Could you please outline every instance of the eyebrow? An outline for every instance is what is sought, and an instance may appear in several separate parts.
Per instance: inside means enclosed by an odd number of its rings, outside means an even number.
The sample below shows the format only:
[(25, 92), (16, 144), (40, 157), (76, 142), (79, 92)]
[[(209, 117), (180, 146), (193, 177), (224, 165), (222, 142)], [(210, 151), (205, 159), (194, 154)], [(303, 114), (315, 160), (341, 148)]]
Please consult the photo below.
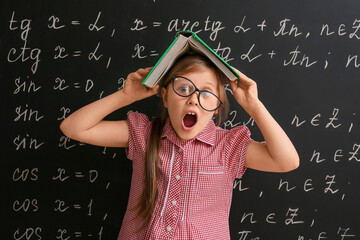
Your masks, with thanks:
[[(214, 91), (218, 91), (218, 82), (215, 83), (215, 84), (211, 81), (205, 80), (200, 82), (202, 83), (201, 86), (202, 84), (201, 88), (199, 88), (199, 86), (194, 83), (192, 79), (186, 77), (181, 75), (177, 75), (180, 77), (182, 77), (189, 80), (198, 88), (202, 90), (204, 86), (206, 87), (210, 86), (212, 89), (210, 90)], [(205, 85), (202, 85), (203, 83)]]
[(213, 82), (207, 81), (205, 81), (204, 84), (204, 86), (210, 86), (215, 90), (217, 90), (217, 86), (216, 85), (218, 84), (213, 84)]

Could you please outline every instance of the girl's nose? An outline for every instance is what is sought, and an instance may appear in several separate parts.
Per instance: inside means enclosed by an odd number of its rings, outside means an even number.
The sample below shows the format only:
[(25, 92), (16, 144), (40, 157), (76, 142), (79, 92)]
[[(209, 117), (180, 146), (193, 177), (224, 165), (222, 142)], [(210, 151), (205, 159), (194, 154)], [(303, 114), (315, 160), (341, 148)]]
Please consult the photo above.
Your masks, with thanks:
[(199, 105), (198, 98), (198, 94), (200, 93), (197, 92), (193, 93), (190, 97), (189, 95), (187, 103), (191, 105)]

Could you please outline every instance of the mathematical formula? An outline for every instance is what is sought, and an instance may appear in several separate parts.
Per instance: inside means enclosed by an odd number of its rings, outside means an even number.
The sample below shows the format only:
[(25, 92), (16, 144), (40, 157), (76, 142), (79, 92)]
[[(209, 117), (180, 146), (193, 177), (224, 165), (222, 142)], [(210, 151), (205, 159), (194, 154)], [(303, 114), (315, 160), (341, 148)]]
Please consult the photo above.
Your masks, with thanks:
[[(346, 46), (357, 46), (360, 39), (360, 18), (348, 17), (304, 25), (303, 19), (285, 11), (281, 17), (275, 18), (270, 14), (259, 18), (250, 13), (235, 15), (230, 22), (225, 15), (212, 13), (187, 15), (178, 11), (166, 19), (159, 14), (142, 15), (130, 14), (125, 23), (117, 19), (110, 21), (110, 12), (102, 8), (89, 12), (78, 8), (78, 13), (55, 11), (44, 12), (41, 21), (33, 14), (28, 14), (18, 9), (8, 9), (5, 35), (11, 38), (3, 51), (7, 78), (9, 89), (4, 90), (9, 101), (7, 119), (12, 125), (6, 142), (14, 159), (5, 160), (12, 163), (8, 181), (14, 189), (15, 195), (10, 195), (7, 207), (12, 215), (11, 239), (22, 240), (47, 239), (49, 235), (48, 225), (38, 223), (37, 218), (42, 219), (45, 210), (54, 216), (54, 226), (50, 234), (59, 240), (86, 239), (104, 240), (106, 232), (104, 226), (110, 214), (109, 206), (99, 201), (104, 193), (113, 192), (110, 198), (114, 201), (126, 194), (115, 189), (110, 174), (123, 175), (121, 167), (113, 162), (122, 156), (120, 150), (95, 146), (95, 158), (104, 163), (104, 169), (75, 164), (68, 154), (81, 158), (93, 153), (88, 145), (70, 139), (59, 132), (59, 123), (77, 109), (76, 98), (92, 101), (124, 87), (127, 73), (156, 62), (168, 46), (159, 46), (154, 35), (175, 37), (176, 32), (189, 30), (196, 33), (230, 64), (238, 63), (257, 68), (271, 64), (278, 72), (309, 71), (315, 74), (341, 72), (333, 78), (344, 81), (342, 73), (354, 73), (351, 81), (357, 81), (360, 64), (359, 51)], [(296, 106), (281, 115), (284, 126), (295, 134), (308, 131), (315, 136), (323, 134), (340, 134), (343, 140), (345, 135), (350, 140), (342, 141), (336, 138), (320, 141), (316, 139), (296, 139), (302, 144), (311, 146), (300, 150), (303, 169), (293, 175), (280, 175), (268, 183), (268, 187), (259, 187), (253, 182), (236, 178), (233, 187), (235, 193), (251, 196), (257, 201), (265, 201), (282, 196), (297, 196), (310, 205), (302, 205), (285, 199), (285, 204), (262, 211), (241, 209), (236, 215), (236, 239), (243, 240), (266, 239), (255, 229), (264, 225), (293, 233), (293, 240), (335, 239), (344, 240), (356, 239), (359, 235), (356, 223), (342, 222), (341, 216), (334, 220), (334, 226), (327, 228), (325, 219), (332, 215), (321, 210), (321, 201), (317, 199), (305, 200), (314, 195), (336, 206), (350, 205), (357, 195), (358, 182), (340, 171), (340, 166), (344, 169), (360, 166), (360, 142), (358, 138), (360, 120), (355, 98), (354, 103), (335, 102), (326, 108), (308, 106), (312, 111), (303, 111), (302, 107)], [(227, 120), (221, 125), (225, 130), (240, 126), (247, 126), (251, 131), (256, 129), (256, 122), (251, 118), (242, 116), (241, 106), (231, 106)], [(65, 219), (69, 218), (76, 223), (78, 216), (98, 220), (95, 228), (68, 226)], [(48, 193), (46, 200), (42, 199), (42, 184), (74, 191), (74, 196)], [(80, 198), (76, 193), (83, 193), (81, 187), (94, 194)], [(57, 155), (64, 159), (54, 167), (52, 157)], [(36, 194), (20, 193), (22, 189), (33, 189)], [(24, 217), (34, 218), (34, 222), (21, 222)], [(49, 159), (37, 161), (31, 158), (45, 156)], [(342, 43), (341, 47), (331, 44), (317, 44), (331, 42)], [(228, 96), (232, 94), (230, 87), (226, 86)], [(272, 91), (279, 90), (275, 82)], [(161, 4), (154, 0), (151, 4)]]

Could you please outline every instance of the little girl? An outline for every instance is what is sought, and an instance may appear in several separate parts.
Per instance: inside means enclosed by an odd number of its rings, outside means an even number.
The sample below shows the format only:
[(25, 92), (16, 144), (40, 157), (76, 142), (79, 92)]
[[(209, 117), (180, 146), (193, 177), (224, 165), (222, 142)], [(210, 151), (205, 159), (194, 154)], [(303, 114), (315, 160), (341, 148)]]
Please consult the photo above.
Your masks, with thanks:
[[(229, 81), (235, 99), (255, 121), (265, 139), (265, 143), (253, 141), (250, 137), (250, 132), (246, 126), (240, 126), (227, 131), (215, 125), (214, 119), (219, 126), (227, 113), (228, 103), (224, 85), (226, 82), (223, 75), (211, 62), (198, 54), (188, 54), (178, 60), (164, 78), (160, 86), (149, 89), (140, 84), (152, 68), (140, 69), (128, 75), (124, 88), (106, 97), (79, 109), (63, 121), (60, 127), (65, 135), (76, 140), (95, 145), (113, 147), (125, 147), (127, 156), (133, 162), (133, 172), (128, 206), (119, 235), (118, 240), (145, 239), (209, 239), (219, 240), (230, 239), (228, 220), (234, 179), (241, 178), (247, 168), (264, 171), (279, 172), (291, 171), (299, 166), (299, 156), (286, 134), (272, 117), (258, 98), (256, 83), (240, 72), (240, 81)], [(146, 115), (134, 112), (128, 113), (127, 120), (115, 121), (103, 121), (104, 117), (118, 109), (158, 93), (161, 97), (163, 108), (160, 116), (150, 121)]]

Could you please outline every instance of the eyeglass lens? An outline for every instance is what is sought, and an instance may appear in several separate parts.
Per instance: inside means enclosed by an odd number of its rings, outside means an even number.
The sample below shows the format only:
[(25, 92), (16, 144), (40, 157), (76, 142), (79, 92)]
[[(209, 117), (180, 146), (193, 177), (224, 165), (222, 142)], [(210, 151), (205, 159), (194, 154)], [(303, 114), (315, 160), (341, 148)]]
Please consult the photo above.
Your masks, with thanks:
[(178, 76), (177, 76), (173, 78), (173, 88), (175, 92), (179, 95), (183, 97), (187, 97), (193, 94), (197, 91), (199, 94), (199, 103), (201, 107), (208, 111), (213, 111), (215, 110), (222, 104), (220, 100), (216, 95), (209, 91), (196, 89), (197, 88), (193, 82), (186, 78)]

